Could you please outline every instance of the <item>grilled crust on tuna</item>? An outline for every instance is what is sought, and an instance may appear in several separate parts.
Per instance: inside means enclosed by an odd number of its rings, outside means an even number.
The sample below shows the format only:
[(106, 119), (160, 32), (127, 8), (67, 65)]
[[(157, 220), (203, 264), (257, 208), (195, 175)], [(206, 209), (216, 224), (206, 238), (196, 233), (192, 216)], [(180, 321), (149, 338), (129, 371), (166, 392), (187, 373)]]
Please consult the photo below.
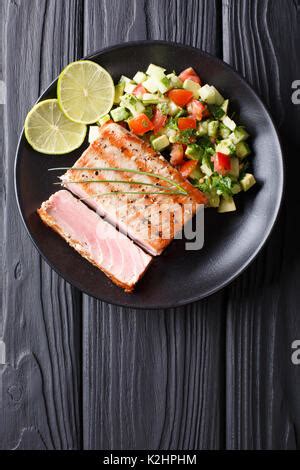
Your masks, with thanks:
[[(72, 169), (68, 170), (61, 178), (64, 186), (81, 198), (89, 205), (128, 235), (152, 255), (159, 255), (173, 239), (187, 221), (191, 219), (198, 209), (200, 204), (206, 204), (206, 196), (182, 177), (182, 176), (163, 156), (155, 152), (149, 144), (116, 123), (107, 123), (99, 130), (99, 138), (93, 142), (77, 161)], [(150, 183), (162, 188), (159, 192), (166, 192), (170, 187), (169, 183), (151, 176), (137, 174), (130, 172), (91, 170), (76, 170), (75, 167), (80, 168), (104, 168), (127, 168), (159, 175), (173, 181), (186, 191), (188, 195), (177, 195), (148, 194), (156, 189), (138, 184), (143, 182)], [(126, 207), (127, 213), (120, 211), (117, 215), (114, 210), (116, 205)], [(79, 181), (104, 179), (106, 183), (87, 182), (83, 184)], [(123, 194), (126, 192), (142, 192), (145, 194)], [(106, 180), (118, 180), (122, 183), (113, 183)], [(120, 190), (122, 194), (113, 195), (113, 193)], [(111, 196), (103, 195), (110, 192)], [(176, 186), (172, 190), (179, 190)]]

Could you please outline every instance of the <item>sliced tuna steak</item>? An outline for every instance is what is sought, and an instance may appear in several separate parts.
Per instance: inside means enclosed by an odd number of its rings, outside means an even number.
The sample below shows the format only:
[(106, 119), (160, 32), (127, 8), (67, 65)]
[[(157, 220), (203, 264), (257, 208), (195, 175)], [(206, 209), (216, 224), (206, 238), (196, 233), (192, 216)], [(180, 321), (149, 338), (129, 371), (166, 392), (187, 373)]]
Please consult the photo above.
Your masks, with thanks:
[[(63, 185), (81, 198), (101, 215), (128, 235), (151, 254), (158, 256), (185, 224), (195, 213), (201, 204), (206, 203), (206, 197), (182, 177), (180, 173), (165, 160), (163, 156), (155, 152), (150, 145), (118, 124), (110, 123), (103, 126), (99, 132), (99, 138), (91, 144), (74, 166), (62, 176)], [(152, 176), (130, 172), (92, 170), (75, 170), (75, 168), (123, 168), (145, 172), (161, 176), (177, 184), (186, 191), (188, 195), (168, 194), (150, 194), (150, 192), (178, 192), (178, 186), (171, 187), (169, 182)], [(90, 182), (80, 183), (84, 181), (105, 180), (105, 183)], [(149, 186), (140, 183), (151, 184)]]
[(97, 214), (76, 198), (69, 192), (65, 190), (61, 190), (52, 195), (48, 201), (44, 202), (38, 212), (39, 215), (45, 224), (61, 235), (67, 242), (71, 246), (86, 259), (101, 270), (116, 284), (120, 286), (129, 292), (133, 290), (134, 286), (144, 273), (151, 261), (151, 257), (145, 253), (128, 238), (102, 219)]

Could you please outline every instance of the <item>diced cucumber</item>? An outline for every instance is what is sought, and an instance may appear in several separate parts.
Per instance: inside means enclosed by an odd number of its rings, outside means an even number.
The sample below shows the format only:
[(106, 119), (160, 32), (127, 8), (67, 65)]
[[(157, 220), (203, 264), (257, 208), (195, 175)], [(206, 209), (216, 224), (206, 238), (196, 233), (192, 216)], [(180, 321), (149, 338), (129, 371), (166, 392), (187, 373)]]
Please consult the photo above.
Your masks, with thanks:
[(200, 167), (201, 171), (206, 175), (209, 177), (211, 176), (213, 172), (212, 171), (208, 164), (207, 163), (203, 163)]
[(217, 135), (218, 130), (219, 126), (219, 121), (210, 121), (208, 124), (208, 135), (211, 137), (216, 137)]
[(122, 121), (127, 119), (129, 117), (129, 113), (127, 111), (124, 107), (117, 107), (110, 112), (112, 119), (116, 122)]
[(220, 137), (221, 135), (222, 139), (226, 139), (230, 136), (231, 132), (229, 128), (225, 126), (222, 122), (220, 122), (219, 127), (219, 129)]
[(158, 90), (163, 94), (167, 92), (167, 91), (171, 89), (171, 81), (165, 76), (161, 77), (163, 78), (157, 79), (154, 78), (154, 80), (157, 84)]
[(226, 115), (222, 117), (221, 120), (225, 126), (229, 128), (232, 131), (234, 131), (236, 127), (236, 123)]
[(170, 143), (168, 138), (166, 135), (162, 135), (152, 140), (152, 146), (156, 151), (160, 151), (164, 149), (169, 146), (169, 142)]
[(201, 88), (199, 84), (190, 79), (186, 79), (183, 84), (183, 88), (193, 93), (194, 98), (198, 99), (200, 95), (199, 93)]
[(137, 99), (134, 95), (126, 94), (122, 96), (121, 101), (121, 106), (126, 108), (131, 112), (133, 116), (135, 116), (145, 111), (145, 108), (141, 101)]
[(133, 80), (123, 75), (120, 78), (119, 83), (123, 83), (125, 87), (126, 83), (133, 83)]
[(175, 129), (171, 129), (166, 127), (167, 128), (164, 128), (162, 132), (167, 136), (170, 142), (171, 143), (175, 143), (177, 138), (177, 131)]
[(209, 121), (207, 120), (200, 122), (198, 126), (197, 134), (200, 138), (201, 137), (208, 134), (208, 127)]
[(145, 81), (147, 78), (146, 74), (143, 72), (139, 71), (134, 75), (133, 80), (138, 84), (139, 84)]
[(209, 104), (211, 104), (222, 105), (224, 101), (223, 97), (215, 87), (207, 84), (200, 88), (199, 93), (202, 100)]
[(242, 187), (243, 191), (246, 191), (250, 189), (256, 182), (256, 181), (253, 175), (249, 173), (246, 173), (242, 179), (241, 179), (240, 183)]
[(189, 144), (186, 149), (185, 152), (186, 156), (194, 160), (200, 160), (202, 157), (203, 153), (202, 149), (199, 145), (195, 144)]
[(236, 206), (233, 197), (229, 196), (226, 197), (226, 198), (222, 196), (220, 202), (220, 204), (218, 208), (218, 212), (221, 213), (231, 212), (236, 210)]
[(158, 90), (157, 81), (150, 77), (148, 78), (143, 83), (143, 87), (148, 91), (151, 93), (156, 93)]
[(242, 160), (243, 159), (247, 157), (251, 152), (249, 145), (246, 142), (242, 141), (243, 142), (239, 142), (236, 146), (236, 154), (238, 158)]
[(163, 68), (154, 64), (150, 64), (147, 69), (146, 74), (150, 76), (151, 77), (160, 78), (164, 76), (165, 76), (165, 70), (167, 70)]
[(249, 137), (249, 135), (246, 130), (242, 127), (239, 126), (235, 128), (235, 129), (230, 135), (230, 137), (234, 144), (244, 141)]
[(123, 81), (122, 83), (118, 83), (115, 87), (114, 104), (119, 104), (120, 102), (121, 96), (122, 96), (124, 92), (125, 84)]
[(214, 91), (211, 87), (211, 86), (207, 84), (203, 86), (202, 86), (199, 91), (199, 96), (200, 94), (201, 99), (207, 103), (211, 104), (215, 104), (215, 95)]
[(99, 126), (90, 126), (89, 129), (88, 142), (91, 143), (98, 139), (99, 137)]
[(239, 191), (240, 193), (242, 189), (240, 184), (238, 183), (234, 183), (231, 188), (231, 191), (234, 195), (239, 193)]
[(197, 164), (197, 167), (193, 169), (193, 170), (189, 176), (191, 178), (195, 180), (199, 180), (202, 176), (203, 178), (203, 172), (202, 174), (201, 170)]
[(209, 195), (209, 207), (211, 207), (215, 208), (219, 207), (220, 201), (220, 196), (214, 191), (212, 191)]
[(146, 93), (143, 94), (142, 100), (145, 105), (152, 104), (158, 104), (160, 101), (160, 96), (156, 94)]
[(101, 126), (103, 125), (110, 120), (110, 116), (111, 115), (107, 114), (103, 116), (102, 116), (97, 123), (98, 123), (100, 127)]
[(132, 83), (126, 83), (124, 90), (125, 93), (132, 94), (132, 93), (136, 87), (136, 84)]
[(227, 99), (222, 103), (221, 107), (226, 115), (228, 112), (229, 100)]
[(220, 93), (212, 84), (211, 88), (213, 91), (215, 95), (215, 104), (221, 106), (223, 104), (224, 100), (223, 96)]
[(183, 84), (181, 80), (179, 78), (175, 73), (170, 73), (172, 74), (168, 74), (167, 77), (170, 81), (172, 89), (173, 88), (182, 88)]
[(229, 155), (235, 152), (235, 146), (232, 141), (228, 138), (229, 139), (224, 139), (219, 142), (216, 147), (216, 151), (224, 154)]
[(230, 175), (237, 179), (239, 176), (239, 165), (240, 163), (238, 158), (236, 157), (231, 157), (230, 163), (231, 163)]
[(168, 113), (172, 116), (174, 116), (182, 110), (182, 108), (181, 108), (173, 102), (174, 101), (169, 100), (168, 105)]

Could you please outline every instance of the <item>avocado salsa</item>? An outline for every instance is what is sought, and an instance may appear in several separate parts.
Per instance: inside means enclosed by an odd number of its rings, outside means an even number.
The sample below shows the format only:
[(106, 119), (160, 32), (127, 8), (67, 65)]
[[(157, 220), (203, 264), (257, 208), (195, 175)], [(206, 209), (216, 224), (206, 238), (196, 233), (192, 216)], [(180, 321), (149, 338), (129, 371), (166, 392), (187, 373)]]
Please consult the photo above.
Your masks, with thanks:
[[(98, 125), (102, 125), (110, 120), (124, 125), (151, 144), (154, 150), (168, 155), (170, 162), (196, 187), (206, 194), (208, 201), (208, 206), (217, 208), (218, 213), (236, 211), (234, 196), (242, 191), (248, 191), (256, 182), (253, 174), (247, 172), (251, 150), (247, 142), (249, 135), (244, 127), (237, 124), (229, 113), (229, 100), (224, 98), (213, 85), (202, 84), (200, 78), (193, 68), (189, 67), (178, 75), (174, 72), (167, 74), (165, 69), (151, 63), (145, 72), (138, 71), (132, 79), (122, 75), (115, 87), (114, 105), (111, 111), (99, 120)], [(94, 132), (92, 127), (89, 132)]]

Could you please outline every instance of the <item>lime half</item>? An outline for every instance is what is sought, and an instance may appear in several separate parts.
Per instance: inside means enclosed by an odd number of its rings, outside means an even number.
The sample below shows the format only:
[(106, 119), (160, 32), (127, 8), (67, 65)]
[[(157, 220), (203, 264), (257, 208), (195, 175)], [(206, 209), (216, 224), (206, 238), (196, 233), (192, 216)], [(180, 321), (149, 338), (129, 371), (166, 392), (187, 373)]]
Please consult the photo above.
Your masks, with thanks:
[(86, 60), (71, 63), (62, 71), (59, 77), (57, 87), (57, 94), (60, 106), (67, 117), (74, 122), (88, 124), (95, 123), (102, 116), (108, 113), (112, 107), (114, 98), (114, 83), (109, 73), (99, 65), (94, 62)]
[(36, 151), (47, 154), (63, 154), (68, 153), (79, 147), (84, 141), (87, 129), (86, 125), (72, 122), (64, 115), (59, 106), (57, 99), (50, 99), (37, 103), (28, 114), (25, 121), (25, 135), (29, 143)]

